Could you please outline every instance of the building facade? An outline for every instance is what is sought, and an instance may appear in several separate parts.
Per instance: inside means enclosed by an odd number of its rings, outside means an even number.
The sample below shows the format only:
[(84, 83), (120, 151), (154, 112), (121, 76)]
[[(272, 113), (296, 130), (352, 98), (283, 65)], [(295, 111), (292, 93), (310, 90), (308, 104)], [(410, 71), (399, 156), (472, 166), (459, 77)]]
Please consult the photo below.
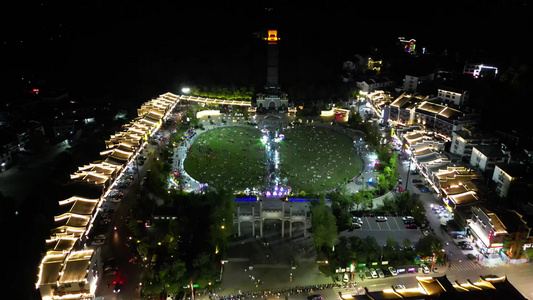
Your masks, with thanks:
[(480, 249), (480, 253), (488, 255), (491, 254), (497, 254), (502, 250), (504, 239), (508, 234), (504, 225), (496, 214), (486, 209), (474, 206), (471, 209), (472, 215), (471, 219), (467, 221), (468, 227), (467, 231), (475, 244)]
[(477, 146), (488, 145), (495, 145), (499, 142), (498, 138), (493, 135), (474, 131), (463, 127), (459, 130), (452, 131), (452, 144), (450, 148), (450, 152), (454, 154), (458, 155), (470, 161), (473, 149), (473, 147)]
[(503, 151), (500, 147), (496, 146), (488, 146), (478, 145), (472, 147), (472, 151), (470, 161), (471, 166), (482, 171), (486, 171), (493, 170), (497, 163), (508, 163), (509, 155)]
[(503, 163), (501, 164), (496, 164), (492, 177), (492, 180), (495, 184), (495, 192), (502, 198), (506, 197), (510, 195), (510, 191), (514, 191), (515, 194), (521, 190), (526, 191), (532, 178), (529, 166), (524, 164), (507, 164)]
[(424, 84), (422, 83), (433, 81), (434, 79), (434, 73), (429, 73), (431, 74), (417, 75), (405, 75), (403, 87), (405, 92), (416, 92), (419, 85)]
[(468, 91), (451, 88), (447, 87), (443, 87), (438, 89), (438, 101), (442, 102), (443, 103), (448, 103), (453, 104), (459, 106), (463, 105), (468, 101), (468, 97), (469, 95)]

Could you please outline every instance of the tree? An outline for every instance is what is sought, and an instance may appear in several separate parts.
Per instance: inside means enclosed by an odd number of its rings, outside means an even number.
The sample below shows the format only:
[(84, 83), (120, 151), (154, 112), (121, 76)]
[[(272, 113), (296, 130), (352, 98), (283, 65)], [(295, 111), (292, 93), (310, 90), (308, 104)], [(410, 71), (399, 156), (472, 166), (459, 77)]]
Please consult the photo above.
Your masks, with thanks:
[(363, 194), (361, 193), (355, 193), (351, 195), (352, 199), (352, 203), (356, 205), (356, 210), (359, 210), (360, 205), (364, 202)]
[(160, 281), (154, 270), (148, 269), (143, 272), (142, 283), (142, 293), (146, 295), (154, 295), (159, 296), (164, 287), (163, 283)]
[(533, 258), (533, 248), (527, 248), (525, 251), (525, 255), (527, 259), (532, 260)]
[(382, 253), (381, 254), (381, 249), (376, 240), (374, 236), (368, 236), (363, 239), (364, 243), (363, 244), (363, 251), (367, 253), (367, 256), (368, 262), (377, 262), (380, 257)]
[(329, 198), (331, 199), (332, 205), (332, 210), (337, 219), (337, 225), (340, 230), (344, 230), (351, 224), (350, 222), (351, 218), (350, 211), (353, 205), (352, 197), (350, 195), (347, 189), (346, 185), (341, 185), (336, 191), (329, 194)]
[(419, 255), (426, 256), (430, 256), (434, 254), (434, 253), (437, 254), (442, 253), (443, 243), (442, 239), (435, 235), (431, 234), (429, 235), (421, 238), (416, 244), (416, 250)]
[(312, 222), (311, 226), (313, 231), (313, 235), (315, 247), (320, 248), (324, 246), (328, 246), (329, 248), (333, 248), (337, 239), (337, 229), (336, 220), (330, 209), (326, 206), (325, 197), (324, 195), (320, 195), (317, 203), (311, 208)]
[(520, 232), (516, 232), (507, 236), (504, 240), (504, 249), (506, 249), (507, 254), (509, 258), (516, 259), (520, 258), (522, 254), (522, 250), (524, 243), (524, 239), (521, 235)]
[(215, 263), (215, 262), (209, 254), (205, 253), (200, 253), (194, 260), (192, 265), (193, 269), (193, 278), (194, 282), (198, 284), (201, 287), (207, 287), (211, 283), (215, 281), (217, 277), (218, 268), (219, 264)]
[(169, 264), (165, 264), (158, 274), (159, 279), (164, 290), (172, 296), (177, 295), (183, 286), (187, 282), (187, 278), (185, 277), (187, 269), (184, 262), (177, 260)]

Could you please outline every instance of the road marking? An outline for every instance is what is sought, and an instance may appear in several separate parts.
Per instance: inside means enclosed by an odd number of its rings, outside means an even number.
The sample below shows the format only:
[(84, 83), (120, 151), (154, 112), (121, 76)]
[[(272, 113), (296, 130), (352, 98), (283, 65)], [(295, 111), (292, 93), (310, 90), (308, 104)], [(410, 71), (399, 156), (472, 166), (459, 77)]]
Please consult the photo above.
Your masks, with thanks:
[(397, 219), (395, 218), (394, 217), (395, 222), (398, 227), (399, 230), (401, 228), (399, 224), (398, 223)]

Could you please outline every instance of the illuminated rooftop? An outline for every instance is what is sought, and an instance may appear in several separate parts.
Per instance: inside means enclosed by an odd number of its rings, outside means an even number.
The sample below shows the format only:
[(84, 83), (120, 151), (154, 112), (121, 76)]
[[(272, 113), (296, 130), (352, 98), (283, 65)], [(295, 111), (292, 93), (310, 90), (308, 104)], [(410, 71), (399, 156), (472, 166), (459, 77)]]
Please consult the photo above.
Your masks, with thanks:
[(58, 226), (77, 227), (83, 227), (87, 226), (90, 220), (90, 216), (69, 213), (65, 213), (54, 217), (55, 224)]
[(62, 225), (51, 229), (51, 236), (60, 237), (81, 237), (85, 231), (87, 227), (76, 227), (70, 226)]
[(64, 261), (68, 255), (66, 252), (61, 254), (52, 254), (44, 256), (39, 267), (39, 272), (37, 286), (42, 285), (52, 284), (56, 284), (59, 278), (59, 274), (63, 268)]
[(482, 208), (490, 219), (491, 220), (491, 224), (493, 229), (496, 234), (506, 234), (507, 232), (505, 225), (503, 223), (498, 216), (494, 213), (484, 208)]
[(92, 256), (94, 252), (93, 250), (84, 250), (70, 253), (65, 262), (64, 268), (62, 273), (58, 281), (60, 284), (65, 283), (80, 282), (85, 280), (91, 261)]
[(419, 284), (426, 293), (428, 295), (437, 295), (442, 293), (446, 291), (442, 285), (437, 278), (429, 277), (417, 277), (417, 280)]
[(471, 204), (478, 201), (479, 199), (477, 196), (475, 191), (468, 191), (461, 193), (447, 196), (455, 205), (462, 205)]
[(226, 100), (217, 99), (205, 98), (201, 97), (189, 96), (182, 95), (178, 97), (180, 100), (197, 102), (209, 104), (226, 105), (230, 105), (245, 106), (250, 107), (252, 102), (248, 101)]
[(50, 239), (46, 240), (46, 244), (45, 247), (48, 252), (53, 253), (58, 253), (69, 252), (73, 249), (75, 245), (78, 240), (78, 238), (72, 237), (53, 237)]
[(417, 156), (416, 159), (419, 164), (428, 164), (426, 165), (435, 164), (448, 163), (449, 159), (445, 156), (439, 153), (435, 152), (433, 152), (433, 153), (420, 156)]
[(86, 215), (91, 215), (94, 211), (98, 204), (99, 199), (89, 199), (76, 196), (73, 196), (67, 199), (59, 201), (60, 207), (64, 207), (68, 209), (68, 212), (75, 214)]
[(418, 110), (424, 110), (431, 113), (435, 114), (439, 114), (444, 108), (443, 106), (435, 103), (425, 101), (419, 105), (417, 109)]

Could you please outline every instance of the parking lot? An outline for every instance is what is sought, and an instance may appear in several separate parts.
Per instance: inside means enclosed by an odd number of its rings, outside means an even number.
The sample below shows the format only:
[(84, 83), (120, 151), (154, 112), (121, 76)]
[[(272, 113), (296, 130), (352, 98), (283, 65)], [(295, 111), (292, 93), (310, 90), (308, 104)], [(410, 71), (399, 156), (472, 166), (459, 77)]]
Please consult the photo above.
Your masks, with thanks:
[(387, 217), (387, 221), (376, 221), (376, 217), (368, 217), (363, 216), (361, 219), (362, 223), (360, 228), (351, 229), (342, 232), (338, 235), (347, 237), (354, 236), (358, 236), (364, 238), (367, 236), (374, 236), (379, 245), (385, 245), (388, 237), (394, 238), (396, 242), (402, 243), (405, 239), (409, 239), (413, 244), (417, 242), (422, 235), (419, 229), (407, 229), (401, 217)]

